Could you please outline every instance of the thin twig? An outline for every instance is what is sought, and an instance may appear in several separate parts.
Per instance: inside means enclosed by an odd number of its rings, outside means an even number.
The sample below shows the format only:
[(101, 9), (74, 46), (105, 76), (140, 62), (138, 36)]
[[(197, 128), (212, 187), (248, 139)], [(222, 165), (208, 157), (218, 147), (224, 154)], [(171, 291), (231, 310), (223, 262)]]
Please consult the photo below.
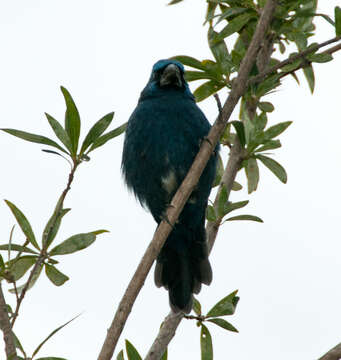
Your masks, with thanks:
[(14, 338), (9, 318), (8, 314), (7, 307), (2, 288), (2, 285), (0, 281), (0, 329), (2, 330), (5, 344), (5, 348), (7, 359), (17, 360), (17, 355), (14, 340)]
[[(16, 308), (13, 316), (11, 322), (11, 327), (13, 328), (15, 322), (18, 316), (20, 307), (23, 300), (30, 285), (36, 274), (41, 268), (47, 256), (46, 249), (46, 243), (42, 248), (38, 259), (30, 273), (29, 277), (23, 289), (20, 294), (20, 296), (17, 300)], [(79, 164), (78, 160), (74, 160), (74, 164), (68, 177), (68, 181), (66, 187), (63, 191), (61, 196), (58, 201), (59, 211), (62, 211), (64, 201), (66, 196), (68, 192), (71, 188), (71, 184), (73, 180), (75, 172)], [(58, 217), (56, 216), (50, 227), (44, 236), (46, 239), (50, 233), (53, 229), (56, 223)], [(15, 290), (16, 292), (16, 285)]]
[[(326, 46), (330, 44), (341, 40), (341, 36), (338, 36), (319, 44), (314, 45), (296, 55), (292, 56), (281, 62), (259, 74), (255, 76), (248, 81), (248, 86), (254, 84), (258, 83), (268, 76), (270, 74), (277, 71), (278, 70), (286, 65), (290, 64), (296, 61), (297, 60), (301, 59), (310, 54), (315, 52), (321, 48)], [(335, 51), (339, 50), (339, 48), (338, 47)]]

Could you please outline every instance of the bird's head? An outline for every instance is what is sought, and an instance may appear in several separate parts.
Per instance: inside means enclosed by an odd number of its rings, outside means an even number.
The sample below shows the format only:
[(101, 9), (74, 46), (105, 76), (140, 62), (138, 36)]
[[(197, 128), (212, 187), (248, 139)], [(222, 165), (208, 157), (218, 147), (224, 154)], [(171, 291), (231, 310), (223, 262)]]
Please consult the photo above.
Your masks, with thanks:
[(165, 60), (160, 60), (154, 64), (150, 78), (148, 83), (142, 94), (142, 98), (153, 96), (160, 96), (162, 93), (171, 91), (172, 92), (180, 92), (192, 98), (193, 96), (190, 91), (187, 83), (184, 77), (184, 66), (179, 62), (175, 60), (167, 59), (163, 59)]

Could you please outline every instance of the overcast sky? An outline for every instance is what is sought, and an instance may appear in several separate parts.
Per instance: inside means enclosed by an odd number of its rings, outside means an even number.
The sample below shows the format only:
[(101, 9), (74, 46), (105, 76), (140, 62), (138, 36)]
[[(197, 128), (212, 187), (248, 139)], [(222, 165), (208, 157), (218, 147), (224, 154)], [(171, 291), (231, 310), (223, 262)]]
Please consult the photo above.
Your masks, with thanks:
[[(341, 341), (341, 305), (340, 275), (341, 271), (340, 206), (341, 155), (340, 144), (341, 119), (340, 107), (341, 54), (336, 54), (334, 62), (315, 65), (316, 89), (312, 97), (301, 73), (301, 87), (291, 79), (286, 79), (281, 89), (268, 98), (277, 109), (270, 117), (270, 124), (291, 120), (295, 122), (282, 137), (283, 148), (275, 151), (275, 157), (288, 171), (288, 185), (283, 185), (263, 166), (258, 191), (249, 196), (245, 190), (232, 193), (231, 201), (250, 199), (250, 206), (235, 214), (249, 213), (260, 216), (265, 223), (239, 222), (225, 224), (221, 229), (211, 257), (214, 279), (211, 287), (204, 287), (199, 297), (205, 312), (224, 296), (238, 288), (241, 299), (236, 314), (228, 319), (241, 333), (235, 334), (207, 325), (212, 330), (215, 359), (260, 359), (264, 360), (315, 359)], [(12, 0), (0, 3), (1, 64), (0, 71), (0, 126), (53, 136), (43, 113), (47, 112), (62, 121), (65, 106), (58, 86), (63, 85), (71, 92), (81, 114), (83, 136), (92, 124), (107, 112), (116, 111), (112, 129), (125, 122), (136, 105), (139, 94), (148, 79), (153, 62), (180, 53), (203, 59), (211, 57), (206, 41), (206, 29), (202, 26), (205, 10), (205, 1), (187, 0), (177, 6), (167, 7), (165, 1)], [(94, 245), (79, 253), (61, 257), (58, 268), (71, 278), (62, 288), (55, 288), (43, 274), (36, 285), (26, 296), (15, 329), (28, 355), (50, 331), (82, 311), (81, 316), (45, 345), (39, 355), (64, 357), (70, 360), (94, 360), (98, 354), (120, 298), (154, 232), (155, 224), (150, 214), (143, 210), (124, 186), (120, 171), (123, 136), (93, 153), (91, 161), (80, 166), (65, 205), (73, 209), (64, 219), (57, 241), (61, 241), (74, 234), (104, 228), (111, 232), (100, 236)], [(20, 140), (3, 133), (0, 137), (1, 168), (0, 197), (12, 201), (26, 214), (39, 238), (61, 192), (66, 184), (69, 167), (61, 158), (41, 152), (41, 146)], [(130, 315), (117, 350), (122, 348), (124, 338), (129, 339), (144, 356), (169, 310), (167, 292), (156, 288), (150, 274)], [(199, 331), (194, 322), (183, 321), (169, 350), (169, 359), (199, 359)], [(0, 205), (1, 243), (6, 243), (15, 220), (3, 201)], [(318, 19), (318, 36), (311, 41), (323, 41), (335, 36), (332, 26)], [(209, 99), (199, 104), (211, 122), (216, 118), (215, 100)], [(333, 9), (339, 0), (320, 1), (319, 11), (333, 16)], [(14, 235), (14, 243), (22, 243), (24, 239), (17, 226)], [(241, 171), (237, 180), (245, 185), (245, 175)], [(15, 298), (6, 292), (7, 299), (13, 304)], [(221, 91), (222, 100), (228, 92)]]

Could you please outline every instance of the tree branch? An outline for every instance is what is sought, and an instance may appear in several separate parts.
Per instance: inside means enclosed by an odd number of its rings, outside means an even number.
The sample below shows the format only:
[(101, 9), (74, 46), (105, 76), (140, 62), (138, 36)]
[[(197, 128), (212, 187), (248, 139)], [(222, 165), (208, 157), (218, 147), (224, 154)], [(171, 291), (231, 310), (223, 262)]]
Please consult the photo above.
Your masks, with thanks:
[[(239, 70), (238, 76), (233, 85), (231, 92), (222, 109), (220, 109), (218, 104), (219, 111), (218, 120), (221, 118), (226, 124), (231, 114), (228, 110), (231, 106), (229, 101), (235, 90), (239, 96), (237, 101), (233, 106), (232, 110), (247, 88), (247, 79), (251, 68), (256, 60), (259, 49), (263, 41), (263, 50), (261, 58), (258, 65), (263, 69), (265, 69), (269, 61), (271, 55), (272, 39), (268, 39), (266, 43), (263, 40), (271, 21), (277, 2), (269, 0), (265, 6), (253, 37)], [(146, 360), (159, 360), (175, 334), (176, 329), (184, 316), (176, 315), (171, 312), (165, 319), (164, 322), (145, 359)], [(219, 198), (223, 185), (226, 187), (228, 198), (232, 189), (233, 183), (240, 168), (244, 156), (244, 152), (237, 138), (231, 149), (229, 159), (227, 164), (221, 181), (221, 185), (215, 198), (214, 207), (216, 209), (218, 205)], [(217, 235), (222, 218), (218, 218), (215, 222), (208, 222), (206, 229), (209, 253), (211, 251)], [(238, 91), (235, 89), (239, 85)]]
[(0, 281), (0, 328), (3, 333), (4, 340), (5, 344), (5, 348), (7, 359), (16, 360), (17, 360), (17, 355), (15, 346), (14, 341), (14, 337), (12, 332), (12, 328), (10, 322), (8, 314), (7, 307), (2, 288), (2, 285)]
[(341, 358), (341, 343), (340, 343), (330, 350), (328, 352), (318, 359), (319, 360), (340, 360)]
[[(260, 82), (264, 79), (270, 74), (278, 70), (286, 65), (293, 63), (297, 60), (301, 59), (310, 54), (315, 52), (321, 48), (338, 41), (341, 40), (341, 36), (338, 36), (319, 44), (314, 45), (296, 55), (292, 56), (270, 68), (255, 76), (248, 81), (248, 86)], [(324, 52), (330, 54), (340, 49), (341, 43)], [(302, 67), (302, 65), (299, 65), (295, 71)]]

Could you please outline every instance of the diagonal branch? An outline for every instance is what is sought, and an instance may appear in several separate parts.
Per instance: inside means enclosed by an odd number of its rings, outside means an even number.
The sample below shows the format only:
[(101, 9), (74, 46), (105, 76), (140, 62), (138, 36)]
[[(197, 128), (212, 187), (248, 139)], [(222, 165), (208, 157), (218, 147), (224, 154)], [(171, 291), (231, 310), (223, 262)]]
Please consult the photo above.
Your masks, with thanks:
[(341, 357), (341, 343), (340, 343), (330, 350), (325, 354), (321, 357), (320, 356), (319, 360), (339, 360)]
[[(252, 40), (240, 68), (237, 80), (235, 80), (234, 85), (241, 82), (241, 95), (245, 92), (248, 74), (247, 69), (250, 69), (256, 60), (260, 46), (264, 38), (272, 18), (276, 5), (276, 1), (269, 0), (264, 8)], [(175, 334), (176, 329), (180, 323), (183, 317), (171, 312), (165, 319), (154, 342), (151, 347), (145, 359), (146, 360), (159, 360)], [(240, 168), (244, 154), (244, 150), (237, 139), (231, 149), (229, 159), (227, 164), (221, 181), (221, 185), (215, 198), (214, 207), (218, 207), (218, 201), (223, 184), (226, 187), (228, 198), (231, 191), (233, 183)], [(211, 251), (215, 241), (218, 232), (221, 219), (218, 219), (214, 222), (208, 222), (206, 229), (209, 253)], [(272, 39), (268, 39), (265, 54), (260, 61), (263, 69), (266, 67), (271, 56), (272, 43)], [(229, 105), (229, 100), (235, 87), (233, 87), (229, 97), (225, 103), (223, 109), (219, 113), (218, 119), (222, 118), (225, 123), (228, 121), (230, 114), (225, 110)], [(247, 73), (246, 78), (243, 76), (245, 69)]]
[(7, 307), (2, 288), (0, 281), (0, 328), (3, 333), (6, 355), (7, 359), (17, 360), (17, 355), (14, 340), (14, 338), (9, 318), (8, 314)]

